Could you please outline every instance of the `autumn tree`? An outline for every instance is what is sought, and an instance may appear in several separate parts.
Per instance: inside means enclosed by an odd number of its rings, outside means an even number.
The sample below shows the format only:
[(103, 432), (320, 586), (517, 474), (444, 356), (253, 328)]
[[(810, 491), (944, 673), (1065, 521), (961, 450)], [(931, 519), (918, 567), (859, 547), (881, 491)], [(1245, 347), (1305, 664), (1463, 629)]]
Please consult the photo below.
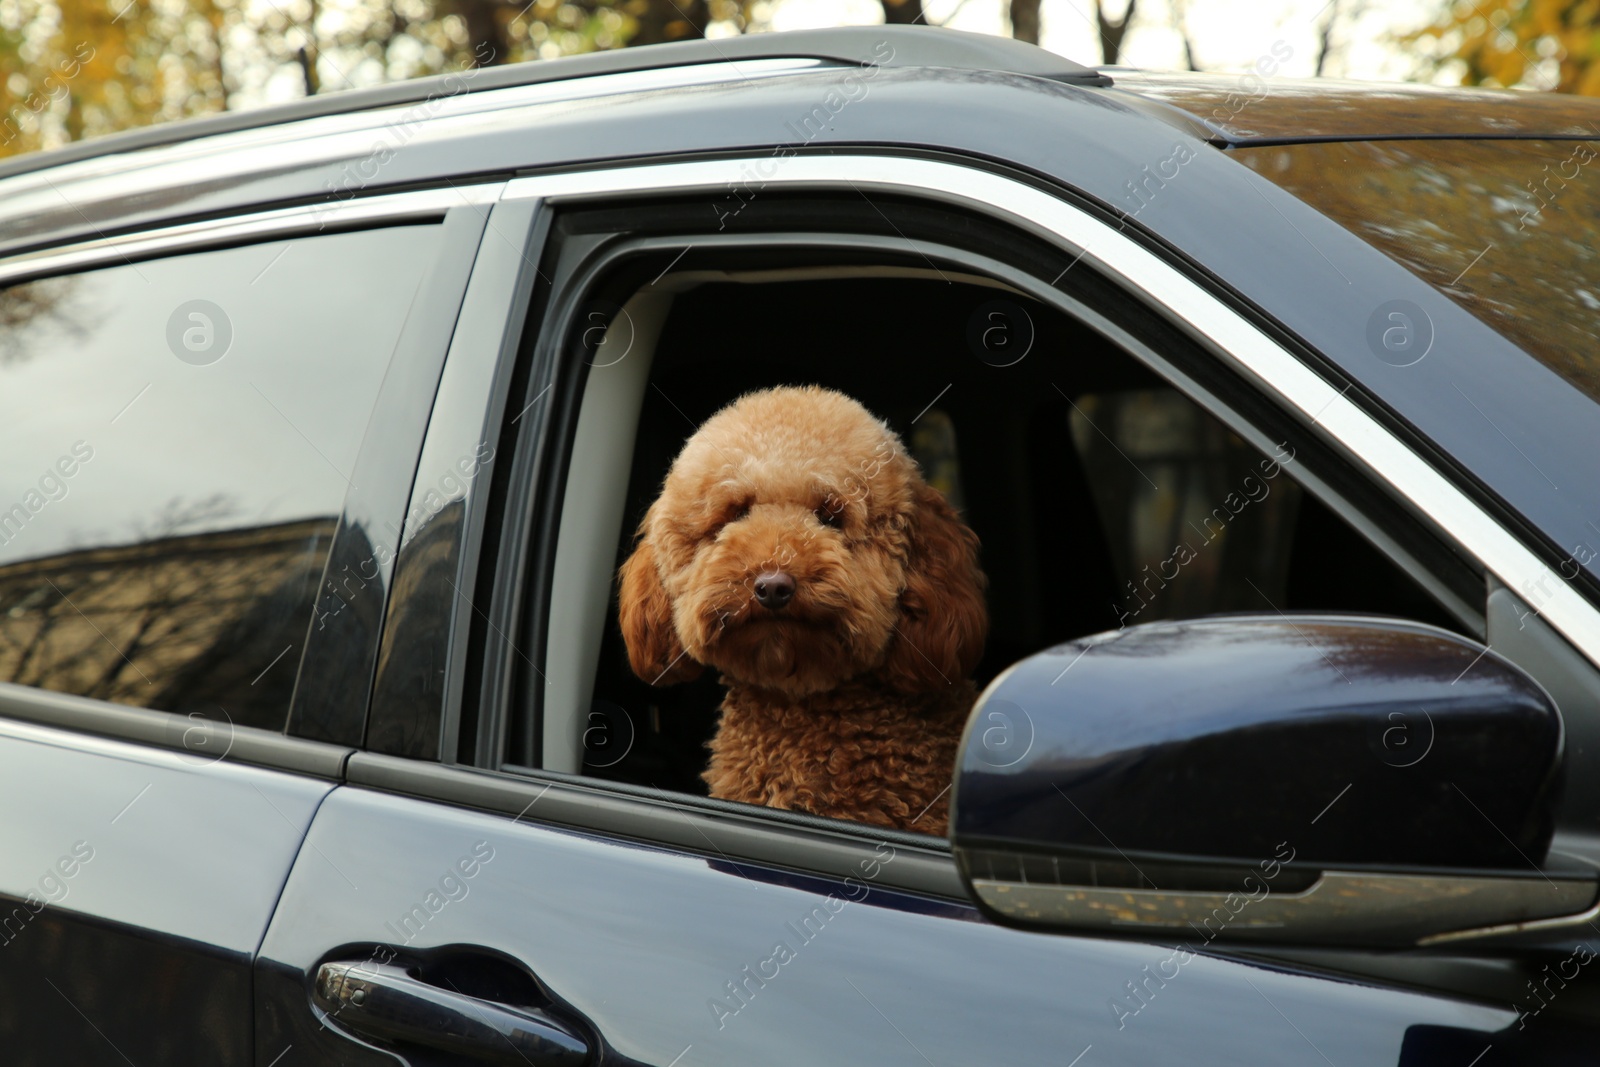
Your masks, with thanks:
[(8, 0), (0, 5), (0, 155), (9, 155), (130, 127), (218, 111), (226, 105), (223, 77), (224, 36), (239, 17), (215, 0), (187, 0), (183, 5), (153, 4), (151, 0)]
[[(711, 31), (740, 33), (765, 29), (771, 0), (270, 0), (267, 5), (241, 0), (0, 0), (0, 157), (45, 148), (87, 137), (254, 104), (471, 68), (622, 47), (703, 38)], [(1139, 0), (1126, 0), (1115, 15), (1104, 0), (1094, 0), (1094, 20), (1107, 64), (1118, 61)], [(1039, 42), (1041, 0), (1006, 0), (1005, 13), (1018, 40)], [(924, 0), (879, 0), (887, 24), (928, 24)]]
[(1463, 85), (1522, 86), (1588, 95), (1600, 95), (1600, 6), (1590, 0), (1450, 0), (1435, 22), (1407, 39), (1431, 47), (1434, 67), (1461, 67)]

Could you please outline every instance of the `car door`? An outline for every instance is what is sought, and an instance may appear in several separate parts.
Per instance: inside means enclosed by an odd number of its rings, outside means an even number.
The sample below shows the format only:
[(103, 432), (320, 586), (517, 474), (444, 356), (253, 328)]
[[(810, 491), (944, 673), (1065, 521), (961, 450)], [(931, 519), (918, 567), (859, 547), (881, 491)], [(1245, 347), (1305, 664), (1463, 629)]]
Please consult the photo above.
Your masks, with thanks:
[[(506, 240), (484, 246), (451, 349), (405, 522), (363, 747), (318, 809), (263, 942), (256, 975), (258, 1063), (367, 1063), (1114, 1062), (1425, 1063), (1502, 1048), (1555, 1056), (1593, 1037), (1553, 1019), (1529, 1036), (1482, 966), (1426, 961), (1410, 970), (1355, 956), (1242, 953), (1173, 942), (1025, 934), (988, 923), (966, 899), (943, 840), (737, 805), (595, 775), (644, 723), (584, 702), (574, 665), (595, 663), (612, 558), (635, 426), (611, 416), (637, 407), (647, 382), (601, 387), (597, 368), (617, 366), (652, 329), (653, 299), (633, 301), (710, 235), (684, 224), (667, 200), (719, 194), (759, 159), (532, 178), (511, 184), (489, 222)], [(1242, 419), (1217, 388), (1124, 336), (1160, 375), (1229, 417), (1235, 433), (1266, 445), (1284, 417), (1308, 433), (1320, 418), (1337, 424), (1336, 446), (1369, 484), (1307, 483), (1358, 504), (1398, 491), (1432, 507), (1449, 487), (1403, 445), (1331, 389), (1317, 390), (1294, 358), (1236, 312), (1179, 279), (1146, 250), (1049, 195), (962, 165), (866, 158), (788, 160), (768, 188), (851, 188), (868, 173), (875, 193), (922, 203), (958, 201), (990, 219), (1051, 229), (1062, 263), (1084, 259), (1164, 320), (1206, 340), (1206, 359), (1249, 374), (1270, 405)], [(1453, 498), (1428, 520), (1513, 585), (1527, 559), (1505, 548), (1504, 531), (1452, 520)], [(592, 285), (595, 263), (630, 237), (641, 256), (623, 288)], [(1003, 273), (986, 250), (942, 250), (916, 245), (930, 265)], [(567, 209), (608, 192), (632, 194), (600, 226), (577, 222)], [(1414, 561), (1401, 520), (1361, 527), (1397, 559)], [(821, 227), (814, 207), (779, 210), (786, 227)], [(541, 718), (518, 720), (519, 688), (532, 693)], [(1003, 276), (1043, 293), (1050, 281), (1021, 270)], [(770, 232), (730, 238), (770, 246)]]
[(315, 682), (306, 665), (361, 656), (359, 636), (323, 571), (365, 501), (382, 496), (382, 477), (363, 459), (372, 413), (384, 418), (383, 444), (402, 447), (409, 408), (413, 463), (444, 348), (483, 223), (462, 195), (375, 199), (356, 229), (343, 209), (277, 211), (147, 230), (0, 262), (0, 500), (0, 964), (0, 1044), (6, 1063), (253, 1063), (252, 961), (314, 812), (341, 776), (347, 747), (283, 736), (298, 689)]

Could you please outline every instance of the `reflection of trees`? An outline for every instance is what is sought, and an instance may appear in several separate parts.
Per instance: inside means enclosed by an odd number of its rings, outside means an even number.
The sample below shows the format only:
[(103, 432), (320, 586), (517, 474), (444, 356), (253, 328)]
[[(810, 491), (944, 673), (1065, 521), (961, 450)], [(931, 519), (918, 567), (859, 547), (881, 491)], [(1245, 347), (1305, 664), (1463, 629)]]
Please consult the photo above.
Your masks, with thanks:
[(442, 695), (440, 653), (446, 646), (452, 607), (458, 594), (454, 587), (464, 504), (454, 500), (429, 521), (402, 548), (395, 568), (391, 611), (385, 623), (385, 640), (377, 674), (372, 707), (384, 709), (372, 717), (367, 742), (372, 750), (424, 759), (437, 759)]
[(66, 314), (66, 302), (75, 286), (76, 278), (43, 279), (0, 289), (0, 367), (26, 359), (34, 350), (23, 344), (28, 328), (48, 322), (68, 332), (72, 337), (81, 338), (85, 332), (82, 325)]
[[(127, 1051), (130, 1063), (237, 1063), (237, 1039), (226, 1027), (208, 1022), (234, 1017), (251, 998), (248, 969), (223, 953), (199, 951), (193, 942), (154, 943), (149, 931), (127, 923), (96, 922), (71, 913), (79, 891), (74, 887), (61, 908), (46, 907), (0, 950), (0, 986), (9, 992), (0, 1002), (0, 1033), (7, 1035), (7, 1048), (15, 1035), (51, 1034), (51, 1059), (64, 1064), (92, 1063), (105, 1056), (106, 1034), (114, 1035), (118, 1052)], [(178, 883), (167, 888), (185, 902), (204, 900), (193, 884)], [(150, 1027), (152, 1018), (208, 1020), (206, 1024)], [(64, 991), (42, 994), (39, 975), (56, 975)], [(33, 913), (13, 899), (0, 914), (15, 921), (16, 908)], [(98, 849), (103, 830), (84, 827), (85, 835)], [(30, 1061), (14, 1051), (3, 1058), (8, 1065)], [(81, 1011), (95, 1022), (85, 1027)], [(79, 878), (93, 877), (95, 866)], [(183, 870), (163, 872), (169, 879)]]
[(378, 645), (385, 601), (382, 559), (364, 524), (354, 521), (341, 527), (327, 555), (324, 580), (314, 591), (315, 611), (310, 633), (314, 652), (303, 661), (290, 730), (298, 736), (338, 743), (361, 744), (365, 729), (371, 654)]
[(1388, 254), (1593, 398), (1600, 399), (1600, 250), (1594, 246), (1594, 220), (1600, 216), (1600, 163), (1593, 143), (1566, 141), (1456, 141), (1438, 140), (1315, 144), (1236, 150), (1231, 154)]
[(1251, 583), (1281, 603), (1286, 599), (1290, 537), (1299, 499), (1299, 488), (1255, 450), (1181, 394), (1164, 388), (1079, 395), (1070, 416), (1071, 433), (1110, 548), (1118, 579), (1116, 608), (1128, 623), (1255, 608), (1258, 597)]
[(1195, 78), (1187, 74), (1153, 71), (1128, 71), (1117, 74), (1117, 85), (1173, 104), (1236, 138), (1304, 136), (1335, 139), (1364, 137), (1379, 128), (1391, 133), (1418, 133), (1428, 136), (1493, 137), (1527, 129), (1581, 136), (1590, 131), (1595, 115), (1593, 102), (1553, 93), (1434, 93), (1410, 84), (1351, 83), (1319, 79), (1271, 81), (1270, 87), (1252, 92), (1249, 79)]
[[(146, 707), (214, 714), (220, 705), (236, 723), (281, 726), (334, 519), (314, 519), (274, 526), (185, 535), (169, 532), (226, 512), (226, 501), (213, 498), (190, 505), (169, 504), (143, 540), (131, 545), (81, 550), (0, 567), (0, 677), (17, 683)], [(285, 663), (272, 661), (291, 644)]]
[[(1397, 619), (1394, 626), (1367, 625), (1305, 613), (1280, 614), (1272, 605), (1262, 602), (1260, 618), (1216, 618), (1164, 623), (1147, 631), (1130, 628), (1114, 640), (1094, 646), (1091, 656), (1156, 659), (1203, 650), (1214, 665), (1237, 664), (1241, 673), (1265, 671), (1289, 684), (1297, 677), (1294, 669), (1285, 665), (1310, 660), (1313, 666), (1324, 664), (1351, 681), (1363, 676), (1373, 681), (1454, 678), (1478, 658), (1472, 647), (1416, 632)], [(1229, 679), (1227, 671), (1217, 677)]]

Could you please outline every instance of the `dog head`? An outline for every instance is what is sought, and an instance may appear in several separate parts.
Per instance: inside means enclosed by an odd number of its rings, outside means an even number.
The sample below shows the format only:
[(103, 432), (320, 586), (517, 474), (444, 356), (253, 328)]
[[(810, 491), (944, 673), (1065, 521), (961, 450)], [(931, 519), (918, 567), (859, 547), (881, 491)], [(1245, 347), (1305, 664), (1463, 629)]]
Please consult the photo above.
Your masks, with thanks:
[(817, 387), (784, 387), (748, 394), (714, 415), (685, 444), (639, 529), (637, 547), (620, 572), (620, 620), (633, 671), (652, 685), (686, 681), (710, 665), (731, 681), (798, 697), (825, 691), (868, 673), (902, 693), (929, 692), (962, 682), (980, 658), (988, 624), (976, 537), (937, 490), (926, 484), (898, 438), (855, 400)]

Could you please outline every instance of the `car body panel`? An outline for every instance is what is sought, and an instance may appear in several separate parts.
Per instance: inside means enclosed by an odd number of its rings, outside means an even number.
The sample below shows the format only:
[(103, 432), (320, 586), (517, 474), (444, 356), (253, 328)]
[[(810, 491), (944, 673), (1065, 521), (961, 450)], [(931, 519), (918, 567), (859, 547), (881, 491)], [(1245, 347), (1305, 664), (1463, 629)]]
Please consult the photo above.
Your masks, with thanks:
[[(1340, 1064), (1394, 1064), (1418, 1028), (1439, 1027), (1484, 1046), (1516, 1020), (1508, 1010), (1377, 988), (1150, 944), (1030, 935), (990, 925), (966, 907), (933, 902), (872, 884), (893, 861), (892, 845), (852, 883), (800, 878), (716, 857), (676, 853), (539, 826), (535, 814), (512, 820), (344, 786), (322, 805), (265, 942), (259, 967), (263, 1004), (256, 1047), (258, 1063), (269, 1063), (290, 1045), (313, 1062), (359, 1064), (389, 1062), (316, 1025), (305, 976), (340, 947), (387, 945), (421, 953), (446, 946), (489, 945), (526, 967), (627, 1062), (699, 1064), (944, 1062), (965, 1063), (1071, 1062), (1091, 1045), (1095, 1063), (1307, 1063), (1323, 1053)], [(448, 895), (437, 886), (482, 841), (494, 856)], [(428, 918), (401, 923), (420, 906)]]
[(56, 1063), (179, 1062), (190, 1055), (211, 1064), (249, 1064), (249, 966), (276, 906), (282, 880), (330, 783), (225, 760), (222, 734), (217, 752), (174, 752), (5, 720), (0, 723), (0, 808), (9, 814), (0, 826), (0, 904), (5, 910), (4, 951), (0, 951), (0, 1042), (8, 1064)]
[(609, 49), (547, 61), (488, 66), (319, 95), (261, 109), (230, 112), (125, 131), (89, 142), (78, 142), (53, 149), (49, 155), (16, 156), (0, 165), (0, 179), (71, 161), (140, 150), (223, 133), (253, 130), (309, 118), (423, 104), (429, 111), (442, 99), (470, 92), (562, 82), (623, 73), (648, 73), (658, 80), (675, 78), (677, 68), (737, 63), (743, 76), (771, 59), (793, 60), (796, 67), (828, 63), (845, 65), (930, 66), (986, 70), (1007, 70), (1079, 84), (1108, 85), (1107, 77), (1061, 56), (1009, 38), (945, 29), (931, 35), (925, 27), (900, 25), (877, 28), (867, 34), (848, 26), (707, 40), (688, 40), (642, 49)]
[(1429, 140), (1302, 144), (1233, 149), (1231, 155), (1391, 256), (1594, 400), (1600, 403), (1600, 358), (1593, 341), (1600, 332), (1600, 300), (1589, 289), (1595, 240), (1587, 225), (1600, 213), (1600, 195), (1581, 177), (1596, 153), (1593, 141), (1523, 140)]

